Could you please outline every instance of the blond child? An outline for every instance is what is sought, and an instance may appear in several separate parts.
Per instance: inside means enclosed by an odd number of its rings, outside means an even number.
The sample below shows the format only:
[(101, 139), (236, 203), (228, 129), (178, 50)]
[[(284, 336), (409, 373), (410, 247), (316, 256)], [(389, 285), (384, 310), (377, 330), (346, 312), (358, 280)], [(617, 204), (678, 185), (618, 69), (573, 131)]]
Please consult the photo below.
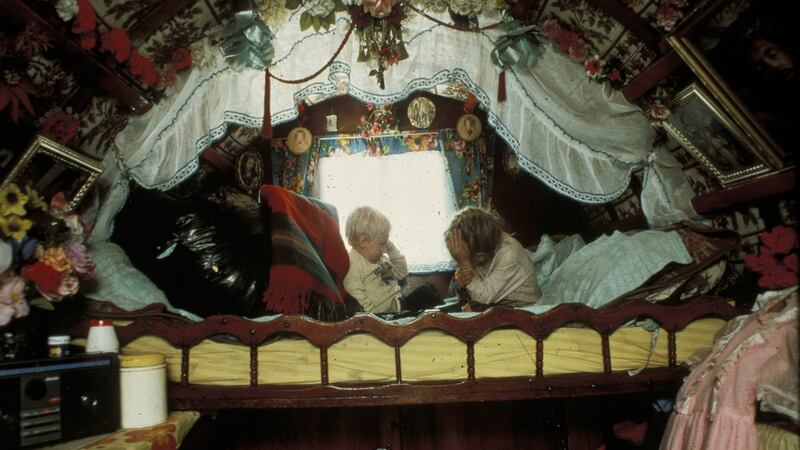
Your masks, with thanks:
[(490, 306), (506, 306), (515, 307), (532, 305), (538, 300), (541, 294), (538, 286), (533, 264), (520, 243), (504, 231), (500, 218), (490, 211), (474, 207), (467, 207), (459, 212), (454, 218), (445, 234), (447, 246), (456, 263), (455, 280), (460, 290), (468, 294), (471, 301)]
[(408, 275), (406, 259), (389, 238), (391, 227), (389, 220), (383, 214), (371, 207), (359, 207), (348, 216), (345, 227), (346, 237), (352, 248), (349, 252), (350, 268), (344, 280), (345, 290), (360, 304), (364, 311), (375, 313), (394, 313), (402, 311), (416, 311), (439, 304), (439, 295), (432, 285), (422, 285), (407, 295), (403, 295), (402, 288)]

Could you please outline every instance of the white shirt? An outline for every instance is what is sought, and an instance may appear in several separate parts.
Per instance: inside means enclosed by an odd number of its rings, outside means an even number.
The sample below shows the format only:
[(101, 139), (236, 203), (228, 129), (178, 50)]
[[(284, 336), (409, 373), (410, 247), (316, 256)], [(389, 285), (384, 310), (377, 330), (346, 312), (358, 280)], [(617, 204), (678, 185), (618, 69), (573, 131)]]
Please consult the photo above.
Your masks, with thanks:
[(344, 279), (344, 286), (348, 293), (358, 301), (366, 312), (380, 313), (389, 312), (399, 312), (401, 308), (401, 302), (402, 296), (399, 281), (405, 279), (408, 274), (406, 259), (395, 247), (387, 254), (382, 255), (378, 263), (372, 263), (354, 249), (349, 250), (350, 268)]
[(475, 272), (475, 277), (466, 287), (472, 301), (490, 305), (499, 305), (515, 307), (533, 305), (541, 295), (538, 285), (533, 263), (519, 242), (508, 234), (504, 232), (500, 245), (490, 263), (473, 268)]

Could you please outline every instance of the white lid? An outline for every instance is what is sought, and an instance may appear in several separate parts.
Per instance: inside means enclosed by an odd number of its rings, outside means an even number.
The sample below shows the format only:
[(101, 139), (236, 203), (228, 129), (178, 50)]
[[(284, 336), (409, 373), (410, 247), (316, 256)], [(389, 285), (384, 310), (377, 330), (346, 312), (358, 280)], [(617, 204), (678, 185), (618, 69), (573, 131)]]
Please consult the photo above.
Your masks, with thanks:
[(69, 344), (70, 342), (70, 336), (68, 335), (52, 335), (48, 337), (48, 345), (58, 345)]

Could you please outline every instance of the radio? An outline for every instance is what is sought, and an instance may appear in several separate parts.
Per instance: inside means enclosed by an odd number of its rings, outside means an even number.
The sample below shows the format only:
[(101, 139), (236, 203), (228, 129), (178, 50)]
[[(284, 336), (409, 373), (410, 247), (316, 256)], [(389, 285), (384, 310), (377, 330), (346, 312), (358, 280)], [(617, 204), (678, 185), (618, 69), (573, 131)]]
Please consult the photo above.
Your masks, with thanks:
[(111, 432), (118, 429), (120, 424), (119, 383), (119, 367), (116, 353), (79, 355), (55, 359), (6, 363), (0, 363), (0, 448), (19, 448)]

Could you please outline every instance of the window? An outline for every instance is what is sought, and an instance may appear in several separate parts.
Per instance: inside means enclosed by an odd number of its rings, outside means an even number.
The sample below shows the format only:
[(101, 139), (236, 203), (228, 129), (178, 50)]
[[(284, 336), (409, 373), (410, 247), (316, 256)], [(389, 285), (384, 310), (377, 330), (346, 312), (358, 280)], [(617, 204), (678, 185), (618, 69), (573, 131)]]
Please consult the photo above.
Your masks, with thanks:
[(444, 233), (456, 211), (456, 202), (444, 155), (436, 151), (423, 151), (377, 157), (366, 156), (362, 153), (350, 155), (319, 158), (312, 190), (313, 196), (333, 205), (337, 208), (342, 236), (346, 244), (345, 221), (351, 211), (360, 206), (372, 206), (387, 216), (392, 224), (390, 238), (406, 257), (410, 272), (428, 272), (453, 269), (452, 261), (444, 242)]

